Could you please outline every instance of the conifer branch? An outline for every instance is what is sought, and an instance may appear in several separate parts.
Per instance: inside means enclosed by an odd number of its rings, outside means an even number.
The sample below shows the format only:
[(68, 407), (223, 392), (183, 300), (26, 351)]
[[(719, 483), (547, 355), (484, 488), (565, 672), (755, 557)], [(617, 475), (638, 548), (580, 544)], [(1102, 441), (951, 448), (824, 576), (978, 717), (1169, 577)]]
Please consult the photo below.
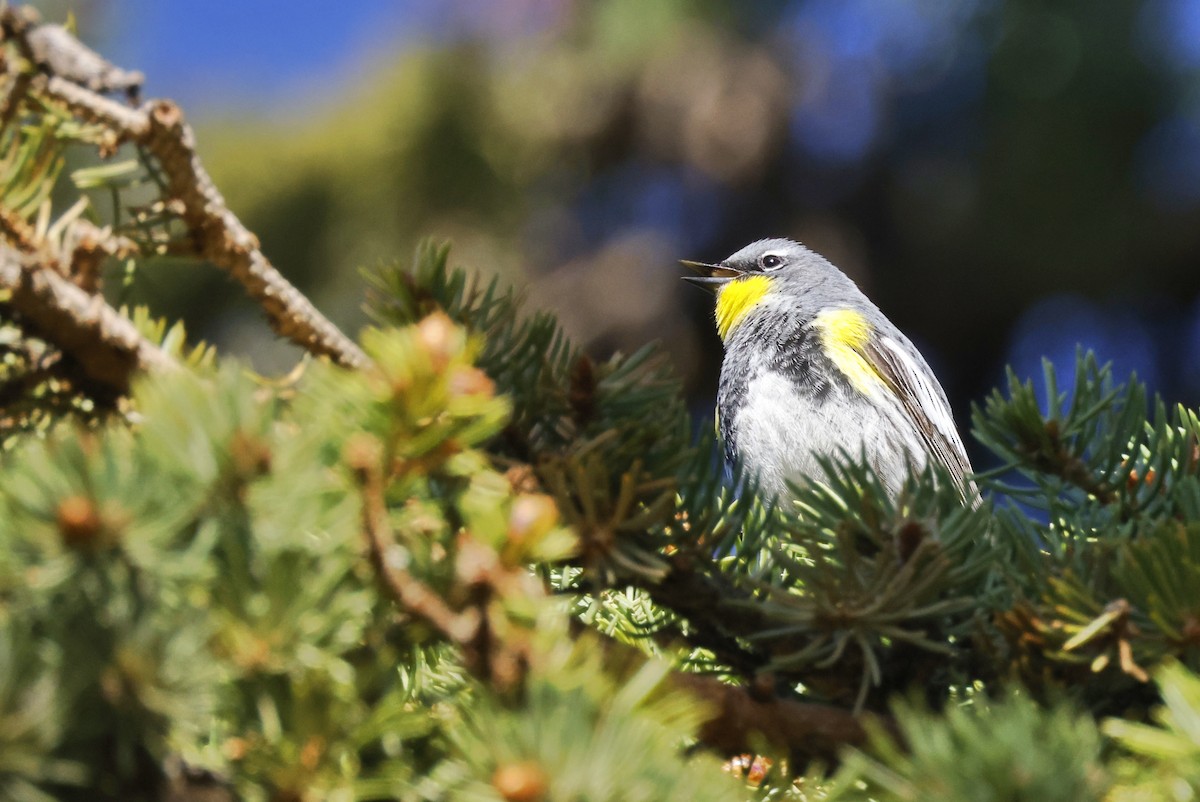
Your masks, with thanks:
[(6, 245), (0, 243), (0, 288), (10, 293), (9, 303), (26, 325), (73, 357), (87, 378), (115, 393), (127, 393), (131, 376), (137, 371), (173, 369), (176, 364), (167, 354), (144, 338), (131, 322), (97, 296), (86, 292), (52, 269)]
[(100, 123), (114, 131), (121, 140), (135, 141), (155, 157), (164, 175), (169, 198), (178, 202), (180, 215), (187, 228), (194, 255), (208, 260), (229, 273), (261, 305), (273, 329), (312, 353), (328, 356), (346, 367), (361, 368), (369, 364), (366, 355), (273, 266), (262, 252), (258, 240), (228, 207), (195, 152), (195, 136), (178, 106), (167, 100), (152, 101), (135, 110), (130, 109), (53, 75), (35, 82), (32, 90), (60, 103), (89, 122)]
[[(262, 251), (257, 239), (229, 208), (195, 153), (195, 136), (178, 106), (167, 100), (152, 101), (134, 109), (102, 96), (99, 92), (121, 88), (133, 94), (140, 82), (140, 74), (118, 70), (81, 44), (69, 32), (57, 27), (46, 36), (38, 33), (48, 26), (38, 26), (16, 9), (3, 10), (0, 25), (5, 39), (13, 40), (24, 58), (35, 63), (42, 72), (31, 77), (29, 71), (13, 64), (7, 67), (13, 82), (2, 113), (11, 115), (25, 92), (69, 111), (82, 121), (102, 127), (109, 135), (106, 150), (126, 141), (136, 144), (156, 160), (165, 180), (164, 207), (175, 212), (186, 226), (189, 255), (208, 260), (230, 274), (263, 309), (273, 330), (314, 354), (330, 356), (337, 364), (362, 369), (370, 362), (360, 348), (329, 320), (271, 264)], [(38, 58), (36, 43), (44, 49), (47, 42), (54, 44), (54, 58)]]
[(230, 210), (195, 153), (194, 133), (184, 120), (181, 110), (173, 102), (162, 100), (144, 106), (142, 112), (148, 118), (148, 128), (140, 141), (156, 158), (165, 175), (170, 196), (182, 201), (182, 217), (195, 244), (197, 254), (227, 271), (262, 307), (274, 331), (315, 354), (328, 356), (346, 367), (362, 368), (370, 364), (366, 355), (273, 266), (262, 252), (257, 239)]
[[(772, 675), (764, 673), (745, 684), (732, 684), (715, 676), (686, 671), (672, 671), (668, 676), (668, 684), (699, 699), (709, 713), (695, 734), (705, 747), (725, 758), (761, 749), (764, 740), (773, 748), (786, 752), (795, 772), (817, 760), (828, 766), (837, 763), (845, 747), (863, 745), (868, 737), (866, 722), (878, 723), (889, 736), (898, 737), (898, 731), (892, 718), (872, 713), (860, 714), (832, 705), (801, 701), (787, 696), (791, 691), (777, 689)], [(599, 643), (609, 663), (622, 665), (628, 654), (635, 654), (631, 647), (602, 634)], [(571, 627), (573, 636), (596, 632), (580, 624)]]
[(37, 10), (30, 6), (0, 8), (0, 33), (15, 42), (22, 57), (47, 73), (59, 75), (97, 92), (124, 91), (132, 97), (136, 95), (145, 79), (141, 72), (122, 70), (106, 60), (93, 50), (85, 45), (62, 25), (43, 24)]

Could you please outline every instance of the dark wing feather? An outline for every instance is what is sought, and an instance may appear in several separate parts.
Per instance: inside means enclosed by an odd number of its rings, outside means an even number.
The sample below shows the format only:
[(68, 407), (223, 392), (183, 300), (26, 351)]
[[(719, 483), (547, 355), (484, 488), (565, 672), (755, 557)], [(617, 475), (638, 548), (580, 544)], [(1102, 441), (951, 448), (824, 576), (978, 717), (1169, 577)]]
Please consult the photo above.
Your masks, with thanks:
[(908, 344), (888, 335), (873, 332), (861, 353), (892, 391), (929, 452), (949, 473), (969, 498), (978, 499), (978, 490), (967, 479), (971, 467), (943, 390), (918, 353)]

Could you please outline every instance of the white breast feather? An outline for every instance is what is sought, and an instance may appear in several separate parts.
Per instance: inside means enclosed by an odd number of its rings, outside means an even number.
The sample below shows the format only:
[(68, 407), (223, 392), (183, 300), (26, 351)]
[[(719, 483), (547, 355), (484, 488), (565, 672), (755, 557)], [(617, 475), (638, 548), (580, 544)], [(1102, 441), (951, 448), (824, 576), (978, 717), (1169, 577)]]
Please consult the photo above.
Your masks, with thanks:
[[(897, 493), (910, 463), (919, 468), (925, 464), (927, 453), (912, 427), (898, 418), (904, 414), (898, 406), (870, 404), (852, 394), (839, 395), (836, 388), (826, 405), (819, 405), (798, 393), (792, 380), (776, 372), (766, 371), (749, 382), (744, 406), (733, 425), (739, 453), (767, 496), (782, 496), (787, 494), (787, 481), (800, 484), (805, 477), (819, 480), (824, 477), (815, 455), (837, 457), (842, 448), (856, 459), (864, 449), (878, 459), (874, 467), (889, 491)], [(839, 414), (831, 414), (829, 403), (838, 403)]]

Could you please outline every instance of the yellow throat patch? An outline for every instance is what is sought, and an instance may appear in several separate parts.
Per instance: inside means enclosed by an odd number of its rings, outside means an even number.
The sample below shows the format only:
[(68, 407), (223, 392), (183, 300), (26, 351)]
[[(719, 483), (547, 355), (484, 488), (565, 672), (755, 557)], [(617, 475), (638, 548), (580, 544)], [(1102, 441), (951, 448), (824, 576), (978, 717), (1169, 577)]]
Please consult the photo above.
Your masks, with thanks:
[(736, 279), (722, 286), (718, 294), (715, 309), (716, 326), (721, 339), (725, 342), (731, 332), (770, 290), (772, 279), (762, 275), (755, 275)]
[(876, 388), (883, 386), (883, 379), (863, 354), (874, 329), (860, 312), (848, 309), (827, 309), (817, 314), (812, 323), (818, 335), (824, 353), (855, 388), (866, 395), (872, 395)]

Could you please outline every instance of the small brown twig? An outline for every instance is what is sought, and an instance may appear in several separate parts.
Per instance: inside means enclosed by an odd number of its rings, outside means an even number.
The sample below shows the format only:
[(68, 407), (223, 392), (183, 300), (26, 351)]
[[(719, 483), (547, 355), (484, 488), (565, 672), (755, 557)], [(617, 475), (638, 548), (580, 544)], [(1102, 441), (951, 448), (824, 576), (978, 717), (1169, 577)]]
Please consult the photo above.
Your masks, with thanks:
[[(502, 694), (522, 692), (530, 663), (531, 637), (524, 626), (510, 627), (498, 622), (496, 617), (505, 615), (493, 601), (502, 598), (538, 596), (542, 590), (523, 566), (504, 565), (494, 549), (463, 532), (454, 551), (454, 580), (443, 596), (388, 557), (396, 547), (387, 517), (383, 463), (382, 446), (370, 436), (361, 435), (351, 439), (344, 448), (346, 461), (353, 471), (362, 496), (362, 522), (371, 563), (388, 595), (404, 610), (431, 626), (459, 650), (464, 667), (470, 674)], [(455, 610), (446, 599), (459, 600), (463, 609)]]
[(46, 259), (50, 256), (44, 253), (44, 244), (39, 239), (33, 227), (23, 217), (4, 206), (0, 206), (0, 238), (27, 254), (42, 254)]
[(388, 557), (389, 545), (393, 538), (388, 522), (382, 476), (378, 468), (360, 463), (354, 466), (360, 482), (362, 501), (362, 523), (371, 563), (388, 594), (405, 610), (426, 622), (453, 643), (463, 645), (473, 640), (479, 627), (478, 616), (453, 611), (439, 595)]

